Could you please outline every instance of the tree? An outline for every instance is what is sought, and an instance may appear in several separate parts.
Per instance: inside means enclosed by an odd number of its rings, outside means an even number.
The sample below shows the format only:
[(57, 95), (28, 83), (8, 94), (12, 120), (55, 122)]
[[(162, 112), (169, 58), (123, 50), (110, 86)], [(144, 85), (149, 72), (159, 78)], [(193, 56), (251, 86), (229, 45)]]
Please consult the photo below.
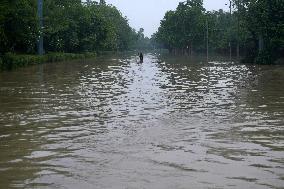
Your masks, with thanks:
[(191, 50), (197, 51), (204, 51), (206, 35), (205, 36), (206, 27), (205, 23), (208, 22), (209, 38), (209, 43), (212, 51), (222, 53), (228, 52), (228, 43), (232, 45), (233, 52), (237, 55), (237, 50), (239, 45), (246, 62), (272, 63), (278, 59), (283, 58), (284, 50), (284, 32), (283, 14), (284, 2), (280, 0), (233, 0), (234, 9), (232, 15), (222, 10), (216, 11), (206, 12), (202, 5), (204, 3), (200, 0), (189, 0), (179, 4), (176, 10), (167, 12), (164, 18), (161, 22), (158, 32), (154, 35), (155, 41), (161, 44), (171, 52), (178, 52), (183, 54), (187, 51), (191, 52)]
[(105, 0), (100, 0), (100, 5), (106, 5), (106, 4)]
[[(115, 50), (125, 50), (133, 47), (137, 40), (137, 33), (129, 26), (127, 18), (123, 16), (117, 8), (111, 5), (106, 5), (105, 0), (98, 3), (95, 1), (88, 1), (82, 4), (81, 0), (44, 0), (44, 27), (43, 32), (44, 36), (44, 40), (49, 42), (44, 44), (44, 47), (47, 52), (73, 52), (73, 53), (90, 51)], [(37, 13), (37, 0), (2, 0), (0, 3), (0, 53), (3, 54), (7, 52), (30, 53), (35, 53), (39, 32)]]
[(283, 28), (284, 24), (283, 22), (284, 18), (283, 16), (284, 2), (280, 0), (234, 0), (235, 4), (239, 5), (240, 12), (242, 16), (241, 19), (244, 23), (250, 35), (247, 39), (247, 43), (252, 45), (248, 45), (250, 50), (247, 56), (247, 61), (255, 62), (272, 63), (283, 55), (284, 37)]
[(15, 0), (9, 1), (1, 1), (0, 6), (0, 27), (1, 25), (0, 33), (1, 37), (0, 41), (1, 43), (0, 48), (0, 52), (4, 53), (5, 52), (10, 51), (23, 52), (27, 52), (31, 53), (35, 52), (36, 42), (38, 35), (38, 31), (36, 11), (36, 0), (25, 0), (17, 1)]
[(203, 0), (189, 0), (179, 4), (176, 11), (171, 11), (167, 12), (163, 20), (161, 21), (161, 25), (156, 36), (158, 41), (164, 43), (165, 47), (169, 49), (172, 53), (173, 49), (175, 52), (186, 53), (192, 54), (193, 49), (200, 50), (201, 42), (204, 37), (204, 21), (205, 19), (204, 14), (205, 10), (203, 7)]

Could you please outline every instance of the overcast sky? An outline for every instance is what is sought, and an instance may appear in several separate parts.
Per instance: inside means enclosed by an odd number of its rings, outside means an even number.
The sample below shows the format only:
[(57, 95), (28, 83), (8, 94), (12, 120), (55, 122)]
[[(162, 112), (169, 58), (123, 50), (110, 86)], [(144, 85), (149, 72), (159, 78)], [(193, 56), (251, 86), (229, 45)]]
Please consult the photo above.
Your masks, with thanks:
[[(107, 3), (115, 6), (121, 11), (123, 15), (127, 17), (131, 26), (137, 30), (141, 27), (145, 29), (145, 35), (149, 37), (155, 32), (156, 32), (160, 24), (160, 20), (164, 17), (166, 11), (176, 9), (178, 3), (182, 0), (106, 0)], [(204, 0), (204, 5), (207, 10), (218, 10), (222, 8), (226, 10), (228, 9), (225, 4), (230, 0)]]

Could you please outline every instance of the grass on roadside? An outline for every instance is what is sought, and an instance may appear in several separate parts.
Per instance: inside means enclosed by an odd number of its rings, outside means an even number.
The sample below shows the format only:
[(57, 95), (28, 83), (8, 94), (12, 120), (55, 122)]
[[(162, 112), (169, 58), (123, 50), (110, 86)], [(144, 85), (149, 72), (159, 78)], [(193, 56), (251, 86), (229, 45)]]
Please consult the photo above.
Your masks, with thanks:
[(1, 57), (0, 58), (0, 70), (9, 70), (21, 67), (25, 67), (26, 66), (39, 64), (46, 63), (59, 62), (63, 61), (79, 59), (93, 58), (97, 55), (94, 53), (75, 54), (71, 53), (49, 53), (45, 55), (41, 56), (37, 55), (22, 55), (10, 53), (7, 53)]

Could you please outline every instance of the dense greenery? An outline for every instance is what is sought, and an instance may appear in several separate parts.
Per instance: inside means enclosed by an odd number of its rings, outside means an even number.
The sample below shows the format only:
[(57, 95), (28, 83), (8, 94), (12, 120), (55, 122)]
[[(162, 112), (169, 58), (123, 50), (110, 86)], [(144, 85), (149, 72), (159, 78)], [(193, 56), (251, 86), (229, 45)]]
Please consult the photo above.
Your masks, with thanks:
[(37, 50), (37, 42), (41, 31), (43, 33), (45, 43), (44, 48), (46, 52), (67, 52), (72, 53), (89, 52), (111, 50), (128, 50), (135, 46), (138, 39), (138, 34), (129, 26), (127, 18), (123, 17), (119, 10), (112, 5), (108, 5), (102, 0), (99, 3), (94, 1), (81, 2), (81, 0), (44, 0), (44, 29), (40, 31), (37, 14), (37, 0), (0, 0), (0, 53), (3, 54), (9, 52), (35, 54)]
[(204, 9), (202, 0), (188, 0), (179, 4), (175, 11), (168, 11), (165, 16), (157, 33), (150, 39), (144, 36), (142, 28), (137, 32), (129, 26), (127, 18), (123, 17), (117, 8), (111, 5), (107, 5), (104, 0), (98, 2), (89, 0), (85, 1), (77, 0), (44, 0), (44, 28), (40, 30), (37, 14), (37, 0), (0, 0), (0, 56), (4, 56), (6, 53), (31, 54), (36, 54), (37, 48), (37, 42), (41, 33), (44, 35), (44, 48), (46, 53), (53, 52), (83, 53), (88, 52), (128, 50), (133, 48), (142, 49), (148, 48), (153, 44), (157, 47), (164, 47), (175, 53), (185, 54), (191, 54), (194, 52), (205, 52), (207, 41), (207, 27), (208, 31), (209, 51), (229, 54), (229, 43), (231, 46), (232, 52), (236, 57), (238, 48), (245, 61), (249, 62), (272, 63), (279, 59), (283, 59), (284, 49), (284, 33), (283, 14), (284, 4), (283, 0), (232, 0), (232, 13), (221, 10), (208, 12)]
[(170, 11), (166, 13), (158, 31), (153, 37), (156, 42), (161, 44), (170, 51), (176, 53), (180, 53), (205, 52), (207, 44), (207, 25), (208, 27), (208, 37), (210, 52), (216, 52), (229, 54), (229, 44), (231, 44), (233, 55), (237, 55), (238, 49), (246, 62), (270, 63), (274, 62), (278, 59), (283, 58), (284, 34), (283, 32), (284, 28), (283, 19), (284, 2), (281, 0), (232, 0), (232, 13), (221, 10), (217, 11), (206, 12), (203, 6), (203, 0), (189, 0), (180, 3), (175, 11)]
[(158, 41), (164, 44), (166, 48), (170, 49), (170, 52), (175, 51), (183, 51), (181, 52), (187, 51), (191, 52), (194, 47), (198, 48), (202, 44), (203, 46), (204, 30), (203, 20), (205, 18), (203, 17), (205, 10), (202, 6), (201, 1), (187, 1), (189, 2), (180, 3), (176, 10), (177, 11), (171, 11), (167, 12), (164, 18), (161, 22), (161, 25), (157, 34), (155, 35)]
[(19, 54), (7, 53), (1, 58), (0, 59), (0, 71), (5, 70), (9, 70), (17, 68), (22, 67), (44, 63), (48, 63), (65, 61), (69, 60), (80, 59), (92, 58), (96, 56), (96, 54), (94, 53), (80, 53), (82, 54), (76, 53), (77, 54), (71, 53), (49, 53), (42, 56), (35, 55)]
[(38, 34), (38, 29), (36, 13), (36, 1), (26, 0), (1, 0), (0, 3), (0, 53), (10, 51), (15, 52), (19, 51), (23, 52), (28, 53), (35, 51), (36, 42)]
[(283, 58), (284, 50), (284, 16), (283, 12), (284, 8), (284, 0), (234, 0), (235, 4), (238, 5), (240, 12), (240, 19), (243, 23), (243, 27), (247, 30), (249, 34), (245, 40), (246, 44), (247, 56), (249, 60), (253, 60), (257, 62), (265, 62), (270, 63), (274, 62), (277, 58)]
[[(129, 50), (135, 48), (141, 49), (145, 48), (150, 40), (144, 36), (142, 28), (137, 32), (129, 26), (127, 18), (123, 16), (117, 8), (111, 5), (107, 5), (104, 0), (98, 2), (89, 0), (88, 1), (74, 0), (44, 0), (43, 17), (44, 28), (39, 28), (39, 19), (37, 13), (37, 0), (0, 0), (0, 70), (9, 69), (46, 62), (55, 62), (73, 59), (94, 57), (94, 52), (111, 51), (118, 51)], [(44, 48), (46, 55), (42, 56), (34, 56), (37, 52), (37, 43), (42, 33), (44, 40)]]
[(141, 50), (149, 49), (152, 48), (152, 43), (151, 39), (145, 36), (144, 33), (144, 29), (142, 28), (141, 27), (137, 34), (138, 39), (137, 37), (136, 49)]

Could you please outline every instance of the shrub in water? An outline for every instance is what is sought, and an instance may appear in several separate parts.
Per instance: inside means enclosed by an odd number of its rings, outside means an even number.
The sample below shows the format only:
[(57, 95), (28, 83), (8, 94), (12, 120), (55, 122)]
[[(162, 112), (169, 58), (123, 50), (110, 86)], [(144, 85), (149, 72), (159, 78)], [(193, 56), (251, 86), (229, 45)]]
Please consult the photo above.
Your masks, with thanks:
[(44, 63), (48, 63), (64, 61), (76, 59), (82, 59), (95, 57), (96, 54), (94, 53), (75, 54), (69, 53), (50, 53), (42, 56), (34, 55), (21, 55), (10, 53), (6, 53), (0, 61), (0, 70), (10, 70), (15, 68), (38, 64)]

